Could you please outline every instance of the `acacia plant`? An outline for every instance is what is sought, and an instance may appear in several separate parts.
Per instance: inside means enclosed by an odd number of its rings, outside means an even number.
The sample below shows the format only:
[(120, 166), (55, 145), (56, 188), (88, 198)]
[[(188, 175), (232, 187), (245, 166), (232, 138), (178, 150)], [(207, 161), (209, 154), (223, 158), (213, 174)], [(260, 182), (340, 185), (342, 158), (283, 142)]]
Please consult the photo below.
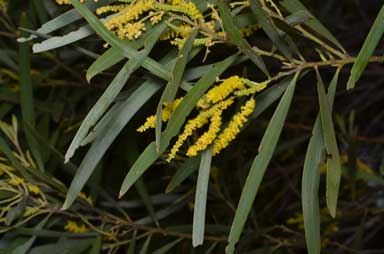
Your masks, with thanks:
[[(100, 235), (95, 243), (83, 241), (84, 246), (103, 244), (103, 249), (116, 254), (121, 246), (146, 238), (142, 248), (150, 244), (152, 234), (166, 234), (174, 238), (154, 253), (166, 253), (188, 235), (175, 231), (141, 225), (133, 221), (123, 210), (119, 216), (110, 211), (98, 209), (82, 191), (113, 143), (126, 136), (121, 133), (128, 129), (128, 139), (147, 141), (146, 148), (138, 152), (134, 145), (124, 154), (133, 160), (123, 179), (114, 179), (122, 184), (118, 197), (123, 199), (134, 185), (139, 193), (143, 175), (157, 174), (153, 168), (159, 165), (174, 172), (165, 191), (169, 193), (176, 190), (182, 182), (198, 171), (193, 204), (192, 245), (196, 247), (208, 241), (224, 245), (226, 254), (235, 253), (237, 244), (243, 233), (264, 175), (276, 150), (294, 95), (302, 86), (316, 86), (319, 110), (309, 141), (302, 170), (301, 194), (303, 223), (308, 253), (318, 254), (321, 248), (320, 219), (324, 213), (319, 201), (321, 165), (326, 165), (325, 196), (325, 209), (332, 217), (336, 217), (342, 170), (342, 164), (333, 117), (333, 106), (340, 73), (349, 65), (353, 65), (346, 88), (352, 90), (369, 62), (384, 62), (384, 57), (372, 55), (384, 31), (384, 6), (382, 7), (358, 56), (351, 56), (331, 32), (298, 0), (193, 1), (181, 0), (56, 0), (64, 12), (34, 31), (21, 27), (29, 35), (17, 39), (23, 45), (34, 39), (33, 51), (37, 54), (71, 45), (96, 60), (87, 68), (85, 76), (91, 86), (95, 80), (108, 78), (112, 80), (83, 119), (63, 158), (75, 173), (68, 190), (58, 179), (49, 184), (41, 183), (50, 180), (38, 175), (32, 177), (30, 182), (22, 180), (8, 163), (1, 168), (11, 180), (4, 183), (9, 192), (18, 194), (7, 201), (8, 207), (23, 197), (17, 195), (23, 190), (33, 194), (28, 201), (25, 220), (41, 214), (58, 212), (70, 217), (65, 226), (70, 232)], [(233, 205), (234, 215), (230, 229), (222, 236), (207, 235), (205, 222), (209, 180), (217, 172), (216, 162), (224, 161), (242, 131), (254, 127), (253, 123), (262, 113), (276, 106), (267, 124), (260, 140), (254, 139), (254, 158), (244, 182), (239, 200)], [(21, 167), (40, 168), (35, 154), (24, 154), (20, 150), (15, 163)], [(13, 129), (4, 123), (2, 128), (12, 141), (17, 141), (15, 120)], [(332, 70), (333, 77), (328, 86), (322, 80), (322, 69)], [(78, 47), (79, 40), (91, 40), (92, 48)], [(315, 84), (303, 82), (307, 76), (314, 74), (316, 78)], [(71, 162), (75, 155), (82, 158), (78, 169)], [(147, 204), (152, 220), (157, 221), (151, 205)], [(66, 196), (62, 205), (55, 196)], [(9, 225), (15, 218), (6, 217)]]

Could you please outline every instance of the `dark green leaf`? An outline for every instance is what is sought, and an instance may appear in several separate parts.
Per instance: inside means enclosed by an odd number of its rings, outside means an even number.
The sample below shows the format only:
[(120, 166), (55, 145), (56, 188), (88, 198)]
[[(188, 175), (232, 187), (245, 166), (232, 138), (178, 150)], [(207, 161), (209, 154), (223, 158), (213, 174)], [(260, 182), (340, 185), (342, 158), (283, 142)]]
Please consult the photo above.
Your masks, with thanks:
[(373, 53), (383, 35), (384, 31), (384, 5), (383, 5), (378, 15), (369, 32), (352, 68), (351, 73), (347, 85), (347, 89), (351, 89), (355, 87), (355, 84), (359, 79), (368, 63), (369, 59)]
[(260, 144), (259, 153), (256, 157), (252, 165), (242, 192), (232, 225), (228, 240), (228, 244), (225, 253), (230, 254), (234, 253), (236, 244), (240, 237), (251, 209), (259, 187), (265, 172), (272, 157), (280, 136), (293, 96), (299, 74), (297, 73), (291, 81), (270, 121)]
[(332, 217), (336, 217), (336, 212), (338, 195), (340, 186), (341, 174), (341, 167), (340, 158), (332, 117), (332, 110), (328, 99), (326, 96), (324, 85), (320, 76), (319, 72), (317, 70), (317, 87), (319, 99), (321, 120), (325, 144), (327, 152), (327, 167), (326, 190), (326, 203)]
[(210, 173), (212, 156), (212, 148), (211, 146), (202, 152), (200, 165), (197, 182), (196, 188), (195, 199), (194, 211), (193, 222), (193, 227), (192, 242), (194, 247), (196, 247), (203, 244), (204, 241), (205, 227), (206, 207), (208, 190), (209, 177)]

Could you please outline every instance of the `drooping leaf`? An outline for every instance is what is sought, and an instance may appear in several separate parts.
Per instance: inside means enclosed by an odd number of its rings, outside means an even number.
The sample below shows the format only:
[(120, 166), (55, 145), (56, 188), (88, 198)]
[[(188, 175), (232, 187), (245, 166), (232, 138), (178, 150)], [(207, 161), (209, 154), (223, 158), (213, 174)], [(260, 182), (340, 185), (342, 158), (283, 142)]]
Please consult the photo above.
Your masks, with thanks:
[(69, 188), (63, 208), (68, 208), (73, 202), (91, 175), (104, 154), (121, 131), (135, 114), (156, 92), (161, 87), (155, 82), (150, 80), (145, 82), (128, 98), (124, 102), (111, 120), (107, 124), (102, 131), (104, 135), (97, 136), (91, 147), (87, 153), (79, 167)]
[(195, 172), (199, 168), (200, 156), (194, 156), (196, 157), (191, 157), (186, 159), (185, 161), (178, 169), (171, 179), (167, 187), (166, 188), (166, 193), (172, 192), (175, 188), (181, 184), (181, 183)]
[(317, 18), (312, 15), (309, 11), (300, 1), (301, 0), (284, 0), (280, 2), (281, 5), (286, 8), (289, 12), (293, 14), (301, 11), (305, 11), (307, 13), (311, 15), (311, 18), (306, 21), (305, 24), (312, 29), (331, 42), (337, 46), (344, 52), (346, 52), (345, 51), (340, 43)]
[(226, 250), (227, 254), (234, 254), (236, 244), (240, 237), (250, 212), (259, 187), (265, 172), (272, 157), (280, 136), (292, 99), (295, 89), (299, 73), (297, 73), (291, 81), (270, 121), (260, 144), (259, 153), (253, 162), (245, 184), (242, 191), (240, 199), (231, 228), (228, 240), (228, 244)]
[(212, 148), (211, 146), (202, 152), (200, 165), (197, 182), (196, 189), (194, 210), (193, 223), (192, 242), (194, 247), (196, 247), (203, 244), (204, 240), (205, 228), (206, 208), (208, 189), (209, 178), (211, 166), (212, 154)]
[[(35, 125), (35, 114), (33, 94), (33, 87), (31, 75), (31, 58), (30, 47), (27, 42), (19, 43), (19, 61), (20, 83), (21, 90), (20, 93), (20, 100), (23, 122), (28, 123), (33, 126)], [(26, 133), (26, 138), (31, 151), (34, 158), (38, 166), (39, 170), (44, 171), (44, 167), (43, 158), (38, 144), (34, 138)], [(21, 24), (27, 25), (28, 21), (26, 15), (21, 15)]]
[(384, 5), (383, 5), (370, 30), (359, 53), (353, 66), (351, 72), (347, 85), (347, 89), (351, 89), (355, 87), (356, 82), (358, 81), (362, 74), (369, 60), (383, 35), (384, 31)]
[(285, 57), (290, 60), (292, 59), (292, 54), (290, 49), (286, 42), (281, 37), (278, 32), (277, 29), (270, 18), (265, 14), (259, 1), (260, 0), (251, 0), (250, 3), (252, 12), (255, 14), (256, 18), (260, 25), (267, 35), (272, 41), (276, 47), (280, 50)]
[(243, 39), (238, 27), (236, 26), (229, 8), (225, 3), (221, 2), (217, 2), (222, 20), (223, 20), (223, 25), (226, 32), (229, 36), (229, 39), (236, 45), (237, 45), (242, 52), (251, 59), (266, 76), (269, 76), (269, 73), (262, 58), (256, 53), (245, 39)]
[[(320, 228), (320, 219), (319, 196), (320, 170), (319, 168), (324, 158), (325, 146), (320, 113), (316, 119), (313, 129), (311, 138), (308, 146), (304, 163), (302, 179), (302, 203), (305, 235), (307, 246), (308, 254), (320, 254), (321, 249)], [(327, 97), (330, 105), (332, 107), (335, 95), (339, 73), (339, 68), (330, 84)]]
[(73, 140), (65, 156), (66, 163), (72, 157), (88, 133), (91, 127), (93, 127), (105, 112), (112, 103), (127, 81), (132, 73), (140, 67), (145, 59), (151, 51), (160, 36), (166, 28), (166, 24), (163, 23), (156, 26), (150, 37), (146, 42), (146, 46), (143, 50), (139, 52), (129, 60), (127, 62), (120, 71), (115, 77), (112, 82), (88, 114), (82, 123)]
[(188, 56), (192, 49), (193, 43), (198, 33), (198, 29), (194, 29), (190, 34), (185, 42), (182, 47), (177, 57), (173, 67), (171, 80), (169, 81), (164, 90), (158, 104), (156, 114), (156, 118), (155, 135), (157, 148), (159, 151), (161, 141), (162, 121), (162, 111), (164, 102), (172, 103), (174, 100), (181, 83), (188, 60)]
[(326, 190), (326, 200), (327, 206), (332, 217), (336, 216), (337, 201), (339, 192), (341, 176), (341, 167), (340, 158), (332, 117), (332, 112), (330, 104), (326, 96), (324, 85), (320, 76), (319, 72), (317, 70), (317, 87), (319, 99), (321, 120), (325, 144), (327, 152), (327, 167)]
[[(96, 33), (113, 47), (115, 47), (120, 50), (123, 55), (129, 59), (137, 56), (137, 52), (130, 44), (123, 40), (120, 40), (117, 36), (107, 29), (103, 23), (84, 5), (77, 0), (71, 0), (72, 4), (87, 21), (92, 28), (96, 31)], [(171, 77), (171, 75), (167, 68), (149, 57), (147, 56), (142, 64), (144, 68), (155, 75), (168, 81)]]

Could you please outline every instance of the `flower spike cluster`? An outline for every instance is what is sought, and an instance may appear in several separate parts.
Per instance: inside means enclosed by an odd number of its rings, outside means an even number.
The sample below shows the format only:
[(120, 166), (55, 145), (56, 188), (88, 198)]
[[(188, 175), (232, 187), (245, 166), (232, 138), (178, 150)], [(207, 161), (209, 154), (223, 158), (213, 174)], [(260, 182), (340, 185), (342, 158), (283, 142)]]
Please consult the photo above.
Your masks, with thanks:
[[(145, 33), (150, 26), (154, 26), (165, 19), (169, 28), (160, 36), (160, 40), (169, 40), (171, 45), (174, 45), (180, 48), (184, 45), (188, 36), (193, 29), (198, 29), (199, 33), (193, 42), (193, 46), (205, 46), (209, 53), (209, 48), (217, 43), (221, 43), (226, 40), (226, 36), (223, 30), (221, 18), (214, 4), (208, 4), (208, 9), (203, 12), (199, 10), (194, 1), (182, 0), (118, 0), (114, 3), (105, 5), (100, 7), (96, 10), (96, 14), (100, 16), (105, 16), (104, 24), (109, 30), (113, 32), (121, 39), (135, 40)], [(240, 28), (240, 33), (245, 37), (251, 36), (256, 31), (260, 29), (259, 24), (245, 23)], [(55, 0), (59, 4), (70, 4), (71, 0)], [(98, 2), (97, 0), (80, 0), (81, 4), (90, 1)], [(247, 5), (246, 1), (239, 4)], [(231, 4), (230, 8), (235, 8)]]
[[(269, 82), (267, 81), (260, 83), (254, 82), (238, 76), (232, 76), (223, 80), (219, 84), (214, 86), (200, 99), (195, 107), (198, 113), (195, 117), (187, 121), (182, 132), (179, 135), (176, 141), (169, 152), (167, 160), (169, 162), (174, 159), (184, 144), (189, 138), (193, 138), (195, 133), (207, 125), (206, 131), (198, 137), (192, 145), (185, 152), (186, 156), (190, 157), (197, 156), (199, 152), (206, 150), (209, 145), (213, 145), (213, 155), (217, 155), (234, 140), (248, 119), (248, 117), (255, 109), (256, 103), (253, 97), (254, 94), (266, 88)], [(228, 123), (226, 128), (222, 129), (225, 115), (225, 111), (235, 103), (236, 99), (245, 96), (250, 97), (241, 108), (239, 112), (235, 113)], [(169, 120), (170, 116), (177, 108), (183, 99), (179, 98), (172, 103), (165, 103), (162, 113), (164, 123)], [(150, 128), (155, 128), (156, 115), (149, 116), (145, 123), (136, 130), (142, 132)]]
[(220, 153), (220, 151), (228, 146), (231, 141), (235, 139), (238, 134), (243, 126), (248, 120), (247, 117), (254, 111), (256, 104), (256, 100), (252, 97), (241, 107), (241, 111), (239, 112), (233, 117), (228, 126), (218, 137), (215, 141), (213, 147), (213, 155)]
[[(167, 122), (170, 118), (172, 114), (176, 109), (179, 105), (183, 98), (182, 97), (175, 100), (175, 101), (171, 103), (167, 102), (164, 103), (164, 106), (162, 110), (162, 120), (163, 122)], [(156, 124), (156, 115), (152, 115), (147, 118), (145, 123), (136, 130), (139, 132), (144, 132), (149, 129), (151, 128), (155, 128)]]

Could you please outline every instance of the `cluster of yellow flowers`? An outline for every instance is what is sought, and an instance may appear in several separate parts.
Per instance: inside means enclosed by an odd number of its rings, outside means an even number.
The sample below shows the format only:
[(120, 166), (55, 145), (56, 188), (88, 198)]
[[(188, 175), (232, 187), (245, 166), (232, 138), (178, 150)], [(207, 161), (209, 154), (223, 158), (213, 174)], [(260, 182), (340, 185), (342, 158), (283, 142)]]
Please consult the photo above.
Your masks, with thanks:
[[(247, 122), (247, 118), (254, 110), (256, 103), (253, 95), (265, 88), (268, 82), (258, 83), (236, 76), (232, 76), (221, 81), (221, 83), (211, 88), (198, 102), (196, 106), (198, 113), (193, 119), (188, 120), (182, 132), (171, 149), (167, 159), (168, 162), (175, 158), (176, 154), (188, 138), (201, 128), (208, 124), (208, 130), (200, 136), (193, 145), (188, 148), (186, 155), (190, 157), (196, 156), (199, 152), (205, 150), (209, 145), (213, 145), (212, 155), (218, 155), (222, 150), (228, 146), (231, 141), (235, 139), (243, 126)], [(241, 108), (239, 112), (235, 114), (229, 122), (226, 128), (222, 131), (223, 118), (223, 114), (225, 110), (234, 104), (236, 98), (243, 96), (251, 96)], [(173, 113), (182, 101), (182, 98), (179, 98), (172, 103), (165, 103), (162, 112), (162, 121), (167, 122)], [(142, 132), (150, 128), (155, 128), (156, 115), (149, 116), (145, 123), (136, 130)]]
[[(107, 5), (100, 7), (95, 11), (97, 15), (113, 14), (106, 18), (105, 26), (119, 37), (123, 39), (134, 40), (140, 37), (146, 30), (149, 24), (155, 25), (166, 17), (173, 17), (166, 21), (169, 29), (163, 33), (159, 40), (170, 40), (170, 43), (180, 48), (184, 45), (186, 39), (194, 28), (199, 28), (199, 36), (194, 40), (193, 45), (198, 46), (202, 45), (208, 48), (218, 42), (225, 40), (225, 33), (222, 29), (222, 22), (213, 4), (208, 4), (209, 13), (205, 15), (198, 9), (194, 1), (178, 0), (134, 0), (132, 1), (120, 0), (116, 3)], [(261, 27), (257, 24), (251, 24), (240, 29), (241, 34), (246, 37), (251, 35)], [(71, 0), (55, 0), (60, 4), (69, 4)], [(245, 2), (238, 2), (242, 4), (247, 4), (246, 0)], [(177, 20), (176, 25), (171, 21)], [(85, 2), (88, 0), (83, 0), (80, 2)]]
[[(169, 103), (170, 102), (165, 102), (164, 105), (162, 112), (162, 120), (163, 122), (167, 122), (170, 118), (171, 115), (179, 105), (183, 98), (179, 98), (174, 101), (175, 102)], [(156, 122), (156, 115), (151, 115), (153, 116), (148, 117), (146, 121), (141, 127), (136, 130), (139, 132), (143, 132), (150, 128), (155, 128)]]
[(77, 233), (84, 233), (89, 231), (89, 228), (87, 227), (83, 224), (79, 224), (74, 221), (70, 220), (69, 219), (64, 227), (64, 229), (70, 232)]

